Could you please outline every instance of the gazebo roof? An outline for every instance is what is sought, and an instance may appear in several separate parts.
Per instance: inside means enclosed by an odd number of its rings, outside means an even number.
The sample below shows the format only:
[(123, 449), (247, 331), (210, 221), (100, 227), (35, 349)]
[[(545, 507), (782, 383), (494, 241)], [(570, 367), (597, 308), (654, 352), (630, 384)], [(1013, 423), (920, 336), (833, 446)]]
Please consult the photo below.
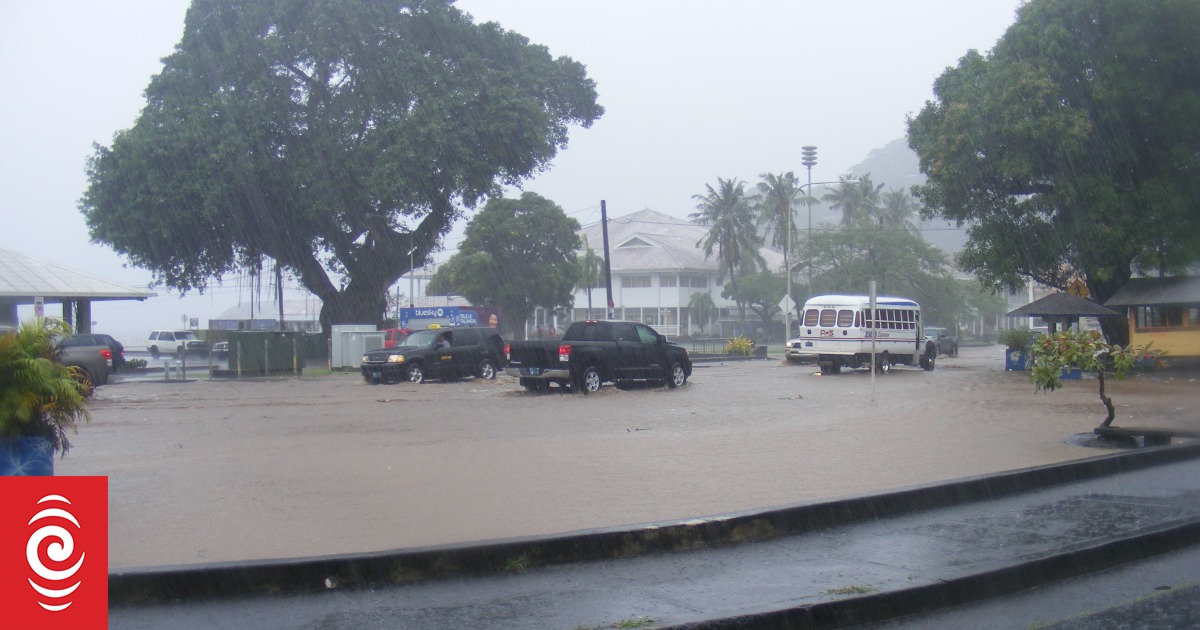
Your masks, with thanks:
[(1009, 317), (1036, 317), (1061, 319), (1066, 318), (1120, 316), (1120, 313), (1090, 300), (1078, 297), (1072, 294), (1064, 292), (1059, 292), (1048, 295), (1007, 313)]

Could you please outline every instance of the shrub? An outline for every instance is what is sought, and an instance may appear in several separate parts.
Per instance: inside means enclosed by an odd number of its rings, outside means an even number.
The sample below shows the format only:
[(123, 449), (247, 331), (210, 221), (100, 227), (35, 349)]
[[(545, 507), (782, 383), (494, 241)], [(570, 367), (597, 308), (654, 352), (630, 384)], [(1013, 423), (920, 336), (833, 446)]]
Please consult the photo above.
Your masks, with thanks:
[(727, 341), (724, 347), (725, 354), (733, 356), (749, 356), (753, 351), (754, 345), (754, 341), (744, 336), (738, 336)]

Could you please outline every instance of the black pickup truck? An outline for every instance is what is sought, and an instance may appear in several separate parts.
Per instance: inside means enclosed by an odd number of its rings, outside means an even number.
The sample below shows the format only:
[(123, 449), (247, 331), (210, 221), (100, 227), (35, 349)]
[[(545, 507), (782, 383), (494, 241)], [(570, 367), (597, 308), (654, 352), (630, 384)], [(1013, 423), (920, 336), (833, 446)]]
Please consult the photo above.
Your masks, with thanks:
[(598, 391), (604, 382), (614, 382), (620, 389), (634, 382), (660, 382), (671, 388), (683, 385), (691, 374), (692, 366), (686, 349), (671, 342), (645, 324), (625, 321), (580, 321), (570, 325), (560, 340), (510, 342), (506, 348), (508, 364), (506, 374), (519, 378), (521, 385), (530, 391), (545, 390), (553, 382), (565, 389), (587, 393)]

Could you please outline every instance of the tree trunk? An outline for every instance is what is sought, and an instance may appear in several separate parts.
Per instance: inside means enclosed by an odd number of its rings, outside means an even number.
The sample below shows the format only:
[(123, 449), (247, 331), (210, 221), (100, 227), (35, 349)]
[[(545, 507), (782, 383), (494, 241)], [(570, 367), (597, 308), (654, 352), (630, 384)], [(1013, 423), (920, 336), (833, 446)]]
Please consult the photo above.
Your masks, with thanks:
[(1106, 396), (1105, 387), (1104, 367), (1102, 365), (1097, 371), (1097, 375), (1099, 387), (1100, 398), (1107, 410), (1107, 416), (1100, 426), (1102, 428), (1109, 427), (1115, 416), (1115, 411), (1114, 406), (1110, 397)]

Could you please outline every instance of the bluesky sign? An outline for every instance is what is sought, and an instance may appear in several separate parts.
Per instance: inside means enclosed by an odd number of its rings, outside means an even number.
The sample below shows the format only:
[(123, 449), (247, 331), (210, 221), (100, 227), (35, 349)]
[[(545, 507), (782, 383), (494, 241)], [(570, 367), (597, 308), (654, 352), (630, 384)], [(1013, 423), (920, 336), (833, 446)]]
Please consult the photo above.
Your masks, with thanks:
[(468, 309), (461, 309), (457, 307), (428, 307), (424, 308), (406, 308), (400, 309), (400, 327), (417, 329), (426, 328), (431, 324), (438, 324), (444, 326), (473, 326), (478, 325), (478, 319), (475, 311)]

